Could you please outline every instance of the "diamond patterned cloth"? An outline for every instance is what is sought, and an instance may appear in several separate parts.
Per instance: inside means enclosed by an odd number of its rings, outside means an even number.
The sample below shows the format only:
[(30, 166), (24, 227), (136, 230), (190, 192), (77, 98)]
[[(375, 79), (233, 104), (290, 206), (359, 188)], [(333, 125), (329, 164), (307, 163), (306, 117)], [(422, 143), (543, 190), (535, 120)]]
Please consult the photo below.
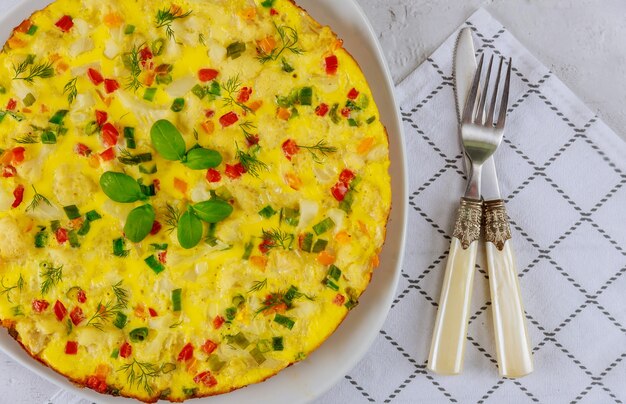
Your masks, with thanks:
[(589, 110), (551, 71), (531, 55), (504, 27), (484, 10), (477, 11), (464, 25), (473, 29), (477, 53), (494, 53), (513, 58), (512, 94), (504, 141), (495, 156), (502, 191), (510, 217), (522, 291), (534, 350), (535, 373), (517, 380), (498, 378), (488, 284), (483, 257), (479, 258), (463, 375), (442, 378), (427, 371), (426, 364), (454, 217), (466, 180), (457, 132), (452, 75), (453, 50), (457, 31), (397, 88), (405, 132), (405, 144), (408, 160), (410, 207), (406, 254), (396, 298), (386, 322), (370, 352), (339, 384), (316, 402), (321, 403), (414, 402), (517, 403), (626, 402), (626, 275), (626, 144)]
[[(460, 376), (438, 377), (425, 369), (454, 217), (465, 180), (461, 151), (457, 135), (452, 76), (452, 54), (457, 31), (429, 58), (398, 87), (409, 167), (409, 217), (406, 255), (396, 297), (386, 322), (368, 355), (337, 385), (316, 403), (414, 403), (418, 402), (509, 403), (617, 403), (626, 402), (626, 174), (626, 144), (587, 108), (553, 73), (530, 54), (504, 27), (484, 10), (479, 10), (463, 25), (473, 28), (477, 53), (490, 52), (513, 57), (514, 67), (510, 108), (504, 142), (495, 155), (502, 190), (511, 220), (514, 244), (534, 354), (536, 372), (519, 380), (501, 379), (497, 373), (488, 283), (483, 257), (479, 256), (464, 371)], [(60, 392), (49, 401), (55, 404), (70, 402), (71, 394)]]

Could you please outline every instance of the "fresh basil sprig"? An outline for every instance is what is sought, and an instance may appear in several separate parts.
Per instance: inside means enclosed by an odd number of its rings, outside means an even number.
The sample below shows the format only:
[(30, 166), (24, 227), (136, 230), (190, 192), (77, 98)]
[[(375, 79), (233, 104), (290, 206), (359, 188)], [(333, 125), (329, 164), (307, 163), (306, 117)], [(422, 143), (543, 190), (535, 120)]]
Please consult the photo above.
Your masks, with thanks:
[(100, 178), (100, 185), (104, 193), (111, 199), (116, 202), (125, 203), (129, 203), (146, 199), (146, 197), (142, 191), (140, 186), (136, 180), (125, 174), (117, 172), (107, 171)]
[(163, 119), (155, 122), (151, 129), (151, 136), (152, 144), (160, 155), (167, 160), (173, 161), (182, 160), (185, 155), (186, 147), (185, 142), (179, 130), (170, 122), (167, 120)]
[(189, 168), (195, 170), (200, 170), (217, 167), (222, 161), (222, 157), (218, 151), (203, 148), (198, 146), (186, 151), (186, 145), (181, 133), (169, 120), (162, 119), (155, 122), (151, 129), (151, 138), (153, 146), (156, 150), (164, 159), (172, 161), (180, 161)]
[[(142, 200), (146, 200), (148, 197), (142, 190), (141, 185), (133, 178), (123, 173), (107, 171), (100, 178), (100, 185), (103, 191), (111, 200), (121, 203), (131, 203)], [(126, 238), (133, 242), (140, 242), (150, 233), (155, 219), (155, 212), (153, 208), (150, 204), (145, 204), (135, 208), (129, 213), (124, 227), (124, 231)]]
[(195, 204), (190, 206), (190, 210), (203, 221), (209, 223), (216, 223), (225, 219), (232, 213), (233, 207), (228, 203), (220, 199), (213, 199)]
[(185, 161), (183, 159), (183, 164), (187, 167), (194, 170), (200, 170), (212, 168), (217, 167), (222, 161), (222, 157), (218, 151), (207, 149), (201, 147), (197, 147), (193, 148), (187, 152)]
[(189, 249), (195, 247), (201, 240), (203, 232), (203, 226), (201, 220), (189, 209), (181, 215), (177, 227), (177, 237), (182, 248)]
[(201, 240), (203, 231), (202, 221), (209, 223), (216, 223), (225, 219), (232, 213), (233, 207), (226, 202), (220, 199), (212, 199), (192, 205), (189, 205), (185, 213), (180, 216), (177, 228), (177, 234), (180, 245), (186, 249), (194, 248)]
[(151, 230), (155, 219), (155, 212), (153, 208), (149, 203), (135, 208), (129, 213), (124, 228), (124, 233), (129, 240), (136, 243), (141, 241), (146, 237), (147, 237)]

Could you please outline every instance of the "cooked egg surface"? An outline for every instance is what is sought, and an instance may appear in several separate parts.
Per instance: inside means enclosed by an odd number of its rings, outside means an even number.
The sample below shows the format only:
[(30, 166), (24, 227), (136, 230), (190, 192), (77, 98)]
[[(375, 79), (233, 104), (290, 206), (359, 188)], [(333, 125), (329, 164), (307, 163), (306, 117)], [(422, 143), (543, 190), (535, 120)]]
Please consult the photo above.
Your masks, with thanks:
[(29, 353), (73, 381), (102, 393), (132, 397), (151, 402), (160, 398), (175, 401), (222, 393), (267, 379), (290, 364), (302, 360), (334, 331), (369, 283), (383, 243), (391, 199), (387, 137), (364, 75), (329, 27), (321, 26), (288, 0), (106, 1), (59, 0), (19, 24), (0, 55), (0, 320)]

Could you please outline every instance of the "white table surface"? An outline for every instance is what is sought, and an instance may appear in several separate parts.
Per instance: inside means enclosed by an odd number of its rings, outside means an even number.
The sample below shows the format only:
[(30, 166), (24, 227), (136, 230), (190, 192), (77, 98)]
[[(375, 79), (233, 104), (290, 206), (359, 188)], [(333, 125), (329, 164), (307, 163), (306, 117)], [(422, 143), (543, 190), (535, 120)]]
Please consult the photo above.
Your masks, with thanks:
[[(357, 0), (368, 16), (383, 46), (394, 81), (398, 83), (409, 73), (420, 64), (477, 8), (484, 7), (510, 30), (537, 58), (543, 62), (615, 131), (626, 140), (626, 131), (620, 130), (626, 126), (626, 93), (626, 47), (623, 42), (626, 35), (626, 2), (622, 0), (389, 0)], [(59, 390), (56, 386), (31, 373), (0, 352), (0, 403), (23, 404), (44, 403)], [(8, 9), (21, 0), (0, 0), (0, 9)]]

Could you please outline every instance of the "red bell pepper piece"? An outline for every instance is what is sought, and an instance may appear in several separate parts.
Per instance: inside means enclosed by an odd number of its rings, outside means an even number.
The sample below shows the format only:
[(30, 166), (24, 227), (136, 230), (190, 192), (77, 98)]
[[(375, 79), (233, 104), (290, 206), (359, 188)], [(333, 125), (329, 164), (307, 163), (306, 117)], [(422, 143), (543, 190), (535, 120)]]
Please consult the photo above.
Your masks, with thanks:
[(104, 78), (101, 73), (96, 70), (92, 68), (87, 69), (87, 74), (92, 83), (97, 86), (103, 82), (104, 82)]
[(299, 148), (295, 141), (293, 139), (289, 139), (282, 143), (282, 149), (284, 154), (287, 159), (291, 161), (292, 157), (299, 152)]
[(219, 73), (217, 70), (211, 69), (200, 69), (198, 72), (198, 77), (200, 81), (205, 82), (211, 81), (215, 79)]
[(109, 161), (114, 159), (115, 157), (115, 151), (113, 147), (111, 147), (100, 153), (100, 157), (101, 157), (103, 161)]
[(60, 228), (55, 232), (55, 236), (59, 244), (62, 244), (68, 241), (68, 231), (64, 228)]
[(194, 349), (192, 344), (191, 343), (187, 343), (182, 349), (178, 356), (178, 361), (183, 362), (185, 362), (193, 358), (193, 351)]
[(219, 118), (219, 121), (222, 126), (223, 127), (227, 127), (232, 125), (238, 121), (238, 117), (237, 114), (231, 111)]
[(78, 354), (77, 353), (78, 349), (78, 343), (75, 341), (67, 341), (65, 349), (65, 354), (72, 355)]
[(55, 304), (53, 309), (56, 317), (58, 321), (62, 321), (67, 313), (67, 311), (64, 305), (58, 300), (57, 300)]
[(96, 110), (96, 122), (100, 128), (106, 122), (108, 118), (108, 116), (107, 112), (98, 110)]
[(217, 385), (217, 381), (210, 371), (207, 371), (200, 373), (194, 377), (194, 382), (205, 385), (205, 386), (210, 387)]
[(102, 127), (102, 139), (104, 143), (107, 147), (111, 147), (116, 145), (119, 137), (119, 132), (115, 126), (107, 121)]
[(109, 94), (115, 91), (120, 88), (120, 87), (119, 83), (115, 80), (111, 79), (105, 79), (104, 82), (105, 90), (107, 94)]
[(213, 320), (213, 327), (216, 329), (218, 329), (224, 324), (225, 320), (223, 317), (218, 315)]
[(54, 24), (64, 32), (68, 32), (74, 25), (73, 21), (71, 16), (67, 15), (62, 16), (59, 20)]
[(329, 109), (329, 107), (327, 104), (323, 103), (322, 103), (316, 107), (315, 111), (316, 115), (323, 117), (324, 116), (328, 113)]
[(12, 205), (11, 204), (12, 208), (16, 208), (17, 207), (22, 203), (24, 194), (25, 187), (21, 184), (17, 186), (13, 192), (14, 197), (14, 201)]
[(221, 176), (220, 172), (212, 168), (210, 169), (208, 169), (206, 176), (207, 181), (213, 183), (218, 182), (221, 180)]
[(325, 64), (326, 72), (327, 74), (332, 75), (336, 74), (338, 67), (338, 59), (336, 55), (332, 55), (325, 58)]
[(246, 171), (244, 166), (240, 163), (236, 163), (238, 164), (232, 165), (226, 164), (225, 174), (231, 179), (235, 179), (240, 178)]
[(35, 313), (40, 313), (44, 311), (49, 307), (49, 303), (45, 300), (33, 300), (32, 305), (33, 311), (37, 312)]
[(119, 353), (122, 358), (128, 358), (132, 353), (132, 347), (128, 342), (124, 342), (120, 348), (120, 352)]
[(81, 308), (79, 307), (74, 307), (70, 313), (70, 318), (72, 322), (75, 326), (79, 325), (84, 319), (85, 321), (85, 317)]

